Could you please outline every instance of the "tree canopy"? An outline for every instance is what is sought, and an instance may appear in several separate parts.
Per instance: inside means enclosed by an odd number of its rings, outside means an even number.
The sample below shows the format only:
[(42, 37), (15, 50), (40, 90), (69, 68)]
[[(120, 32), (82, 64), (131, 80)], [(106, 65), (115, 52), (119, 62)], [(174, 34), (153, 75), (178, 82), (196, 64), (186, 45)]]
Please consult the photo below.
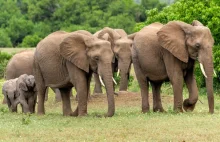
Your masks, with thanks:
[(138, 4), (133, 0), (67, 0), (69, 1), (61, 0), (2, 0), (0, 3), (0, 32), (1, 38), (0, 43), (0, 47), (23, 46), (33, 47), (43, 38), (52, 32), (59, 30), (71, 31), (80, 30), (87, 30), (92, 33), (96, 32), (106, 26), (114, 28), (123, 28), (126, 32), (131, 33), (134, 31), (134, 27), (137, 22), (142, 22), (146, 20), (145, 10), (150, 7), (146, 7), (146, 2), (150, 3), (151, 7), (157, 6), (158, 7), (162, 7), (158, 0), (142, 0), (142, 3)]

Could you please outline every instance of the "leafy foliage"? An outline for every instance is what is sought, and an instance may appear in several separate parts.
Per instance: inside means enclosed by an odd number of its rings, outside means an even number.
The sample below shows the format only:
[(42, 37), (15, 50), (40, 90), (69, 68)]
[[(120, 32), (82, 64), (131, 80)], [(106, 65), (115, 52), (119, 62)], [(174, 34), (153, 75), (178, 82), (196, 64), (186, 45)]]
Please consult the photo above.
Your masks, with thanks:
[(13, 55), (4, 52), (0, 52), (0, 78), (3, 78), (4, 76), (5, 69), (7, 65), (8, 62), (12, 56)]
[[(131, 33), (134, 31), (135, 23), (138, 22), (142, 22), (146, 20), (145, 12), (145, 8), (150, 8), (155, 6), (160, 8), (159, 0), (142, 0), (146, 2), (148, 7), (144, 3), (138, 4), (134, 2), (134, 0), (82, 0), (70, 0), (68, 1), (60, 0), (8, 0), (6, 1), (0, 1), (0, 10), (0, 34), (4, 33), (4, 34), (0, 43), (1, 46), (20, 46), (35, 47), (39, 40), (43, 38), (52, 32), (59, 30), (65, 30), (69, 32), (77, 30), (87, 30), (92, 33), (94, 33), (99, 30), (106, 26), (114, 28), (123, 28), (126, 32)], [(5, 29), (3, 32), (1, 29)]]

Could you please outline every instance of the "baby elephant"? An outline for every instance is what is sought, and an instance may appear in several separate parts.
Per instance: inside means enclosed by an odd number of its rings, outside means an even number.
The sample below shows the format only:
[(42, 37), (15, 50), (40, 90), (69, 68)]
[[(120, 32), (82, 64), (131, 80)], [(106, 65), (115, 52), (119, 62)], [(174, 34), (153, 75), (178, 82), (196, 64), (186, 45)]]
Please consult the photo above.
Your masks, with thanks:
[(11, 110), (13, 112), (17, 112), (17, 105), (20, 103), (22, 107), (22, 112), (25, 113), (29, 113), (27, 112), (34, 113), (35, 111), (35, 107), (37, 96), (35, 84), (35, 80), (33, 75), (30, 75), (24, 74), (15, 79), (11, 79), (6, 81), (3, 85), (2, 90), (2, 92), (7, 100), (7, 103), (10, 111)]

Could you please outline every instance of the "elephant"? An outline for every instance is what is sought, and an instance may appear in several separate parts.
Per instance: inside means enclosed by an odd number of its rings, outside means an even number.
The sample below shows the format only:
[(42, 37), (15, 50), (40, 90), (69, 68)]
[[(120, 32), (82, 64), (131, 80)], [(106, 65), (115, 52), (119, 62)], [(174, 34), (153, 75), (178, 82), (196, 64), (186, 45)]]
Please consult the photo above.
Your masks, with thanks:
[[(114, 57), (112, 65), (113, 73), (116, 72), (117, 72), (117, 77), (119, 74), (121, 78), (120, 81), (119, 91), (127, 91), (130, 69), (132, 61), (131, 56), (131, 52), (132, 40), (127, 37), (127, 33), (122, 29), (114, 29), (107, 27), (106, 27), (96, 33), (93, 35), (101, 39), (109, 41), (111, 43), (111, 47), (114, 54)], [(94, 93), (102, 93), (101, 84), (97, 74), (94, 74), (95, 86)]]
[[(17, 53), (11, 58), (6, 67), (6, 69), (5, 76), (6, 80), (17, 78), (21, 75), (24, 74), (33, 75), (33, 69), (34, 51), (32, 50), (24, 50)], [(55, 99), (56, 102), (60, 102), (61, 101), (61, 97), (60, 93), (58, 89), (52, 88), (52, 89), (55, 93), (56, 94)], [(48, 90), (46, 93), (46, 101), (48, 97)], [(6, 99), (4, 99), (3, 102), (4, 105), (6, 103)]]
[[(132, 59), (136, 76), (141, 90), (142, 104), (142, 112), (144, 113), (148, 112), (150, 107), (148, 98), (149, 88), (149, 82), (152, 86), (153, 100), (153, 111), (158, 111), (163, 112), (164, 110), (161, 103), (160, 91), (162, 83), (165, 81), (170, 81), (172, 85), (174, 96), (174, 111), (179, 112), (183, 112), (183, 108), (186, 111), (193, 111), (197, 102), (198, 98), (198, 90), (194, 74), (195, 61), (198, 60), (200, 63), (201, 70), (205, 77), (206, 81), (206, 85), (208, 98), (209, 110), (210, 113), (214, 113), (214, 106), (213, 83), (213, 62), (212, 49), (214, 42), (212, 35), (208, 27), (202, 26), (204, 25), (195, 19), (192, 24), (188, 24), (181, 21), (171, 21), (164, 25), (160, 23), (153, 23), (145, 27), (135, 34), (132, 49)], [(186, 85), (189, 92), (189, 97), (183, 101), (183, 85), (184, 81)]]
[[(44, 99), (46, 87), (54, 87), (59, 89), (61, 93), (63, 113), (64, 116), (87, 116), (87, 103), (92, 73), (95, 72), (99, 74), (103, 80), (106, 88), (108, 104), (108, 111), (105, 117), (110, 117), (114, 115), (115, 111), (115, 106), (113, 86), (112, 77), (113, 79), (111, 63), (113, 58), (113, 53), (111, 49), (110, 44), (108, 41), (101, 40), (97, 38), (90, 33), (82, 30), (69, 33), (64, 31), (58, 31), (50, 34), (38, 43), (34, 55), (34, 75), (36, 80), (36, 84), (38, 95), (38, 114), (41, 115), (45, 114)], [(72, 87), (75, 87), (77, 93), (78, 99), (78, 104), (74, 112), (73, 110), (72, 112), (70, 100), (69, 93)]]
[(37, 96), (35, 85), (35, 80), (33, 75), (31, 75), (23, 74), (17, 78), (8, 80), (4, 83), (2, 88), (2, 92), (7, 100), (8, 107), (10, 111), (15, 112), (17, 112), (17, 105), (20, 103), (22, 107), (22, 112), (25, 113), (29, 113), (27, 112), (33, 113), (35, 112), (35, 108)]

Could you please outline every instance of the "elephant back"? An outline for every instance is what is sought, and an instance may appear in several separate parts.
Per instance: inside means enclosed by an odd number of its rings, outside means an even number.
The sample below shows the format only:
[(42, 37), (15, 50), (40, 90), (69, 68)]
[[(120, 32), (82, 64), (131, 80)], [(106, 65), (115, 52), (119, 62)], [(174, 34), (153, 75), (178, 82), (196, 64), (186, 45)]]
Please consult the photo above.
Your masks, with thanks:
[(25, 74), (32, 75), (33, 73), (33, 64), (34, 50), (25, 50), (20, 52), (19, 52), (14, 55), (9, 61), (6, 67), (5, 77), (6, 79), (7, 80), (16, 78), (23, 74)]

